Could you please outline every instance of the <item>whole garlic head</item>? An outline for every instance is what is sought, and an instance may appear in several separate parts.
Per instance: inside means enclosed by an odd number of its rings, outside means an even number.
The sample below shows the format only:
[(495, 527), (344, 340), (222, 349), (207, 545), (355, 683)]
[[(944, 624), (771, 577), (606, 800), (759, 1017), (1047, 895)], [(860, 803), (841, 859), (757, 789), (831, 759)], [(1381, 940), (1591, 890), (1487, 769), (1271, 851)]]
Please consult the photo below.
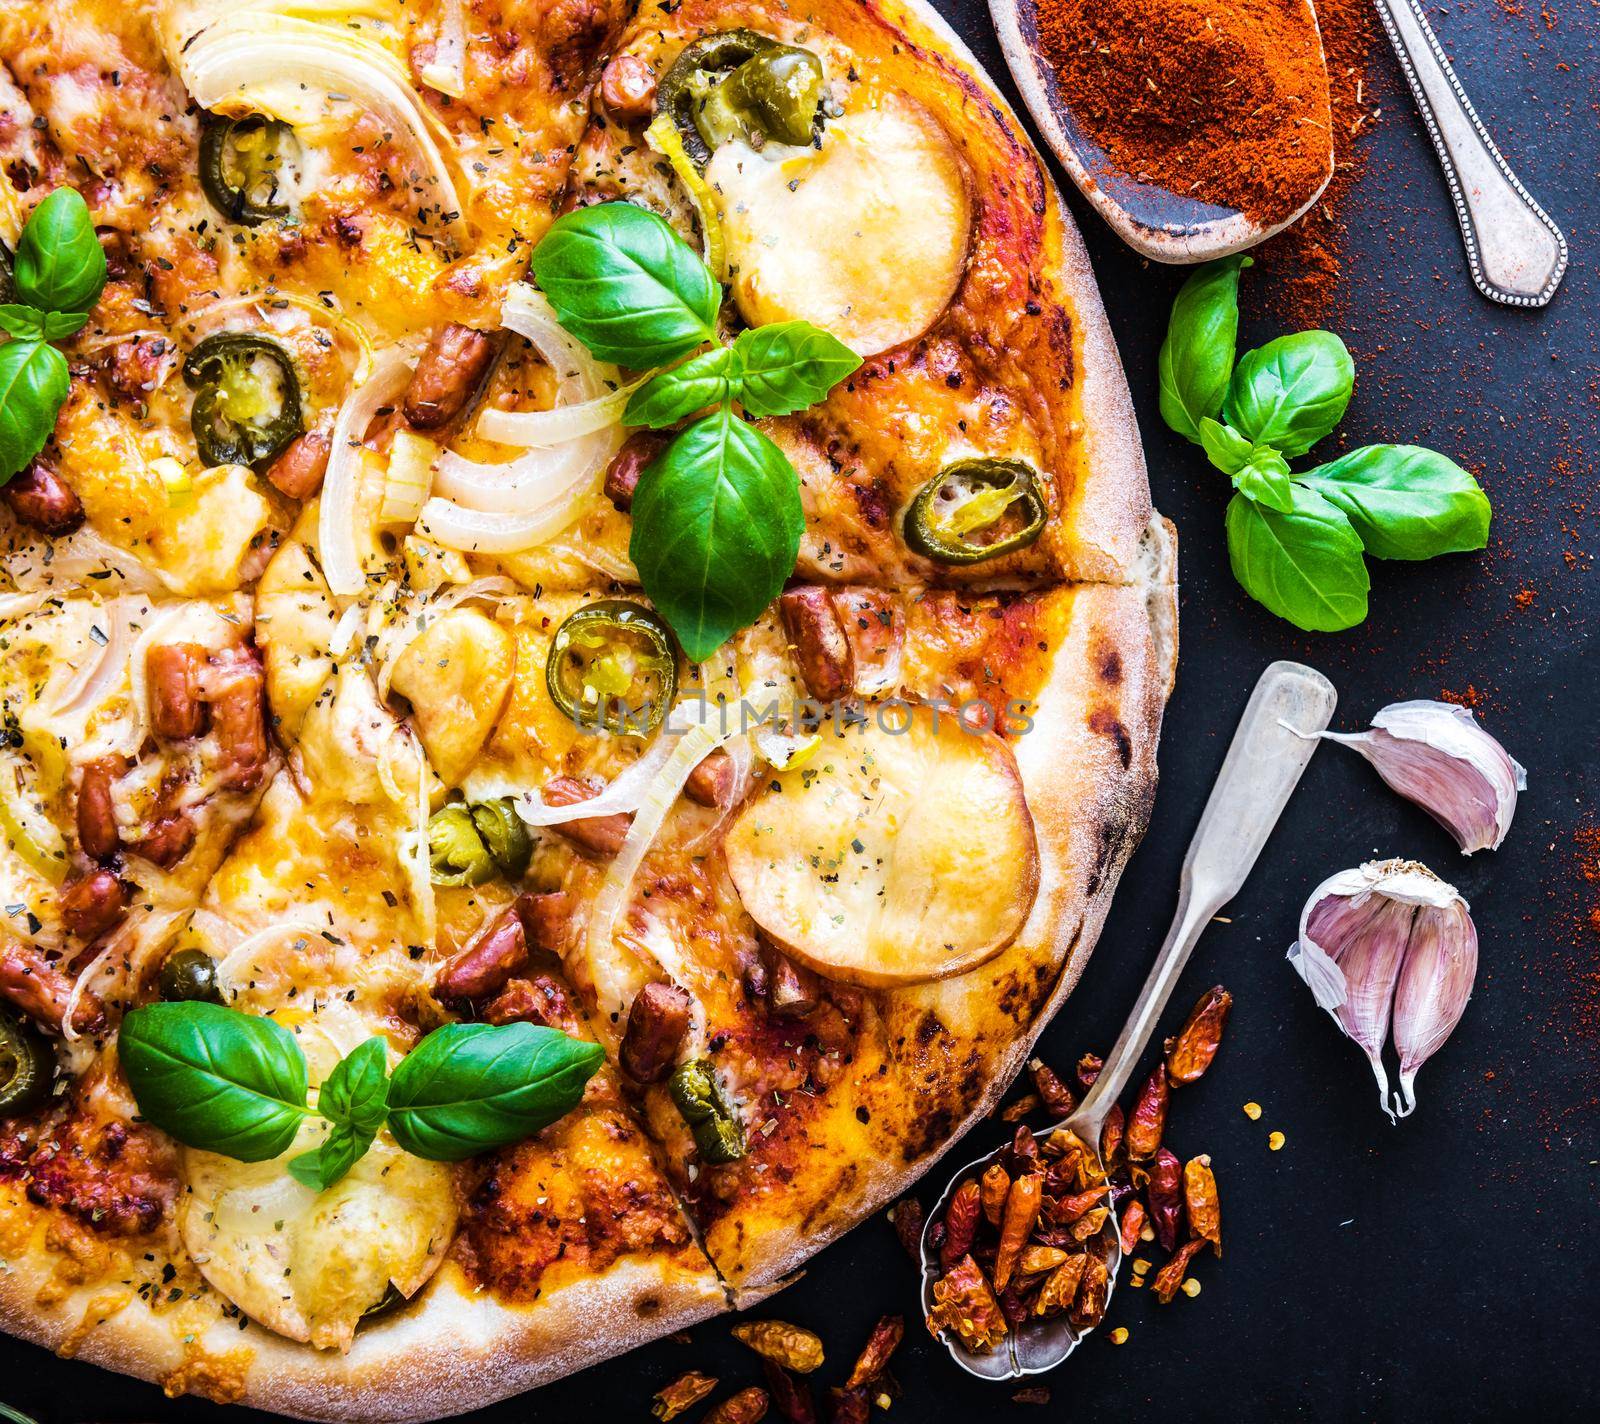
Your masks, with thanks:
[[(1455, 1029), (1469, 1000), (1477, 968), (1478, 938), (1467, 903), (1455, 889), (1416, 861), (1387, 860), (1340, 872), (1319, 885), (1303, 907), (1298, 939), (1287, 956), (1320, 1005), (1366, 1054), (1379, 1087), (1381, 1107), (1394, 1119), (1415, 1110), (1415, 1074)], [(1395, 1105), (1382, 1055), (1391, 1032), (1400, 1060), (1400, 1083)]]

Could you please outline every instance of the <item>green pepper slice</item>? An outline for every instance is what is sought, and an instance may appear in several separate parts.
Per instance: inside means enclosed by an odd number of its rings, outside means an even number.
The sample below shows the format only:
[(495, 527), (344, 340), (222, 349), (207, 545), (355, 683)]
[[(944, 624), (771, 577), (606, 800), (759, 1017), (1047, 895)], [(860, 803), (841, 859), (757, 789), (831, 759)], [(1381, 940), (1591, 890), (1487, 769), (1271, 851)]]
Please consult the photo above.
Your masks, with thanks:
[(464, 803), (455, 802), (445, 806), (431, 817), (428, 829), (430, 857), (430, 878), (434, 884), (449, 886), (474, 886), (489, 880), (495, 872), (495, 861), (476, 826), (471, 811)]
[(299, 161), (300, 147), (290, 125), (255, 115), (236, 118), (207, 113), (202, 121), (199, 157), (199, 175), (202, 188), (217, 210), (234, 222), (249, 226), (290, 217), (291, 207), (279, 197), (284, 170)]
[(708, 1061), (703, 1058), (683, 1063), (673, 1071), (668, 1086), (672, 1100), (688, 1125), (702, 1159), (709, 1163), (722, 1164), (739, 1160), (747, 1153), (744, 1132), (738, 1114), (725, 1097)]
[(562, 714), (579, 726), (621, 734), (648, 735), (658, 727), (670, 709), (677, 687), (677, 658), (674, 640), (666, 622), (648, 606), (625, 599), (599, 600), (576, 611), (560, 625), (552, 642), (547, 665), (547, 685), (551, 698)]
[(54, 1054), (46, 1041), (30, 1024), (6, 1011), (0, 1009), (0, 1116), (18, 1115), (37, 1107), (48, 1098), (53, 1084), (56, 1066)]
[(973, 458), (952, 463), (920, 490), (907, 510), (904, 527), (905, 542), (917, 553), (943, 564), (972, 565), (1024, 548), (1037, 541), (1046, 523), (1047, 509), (1037, 475), (1027, 463), (1013, 459)]
[(471, 807), (471, 820), (483, 843), (496, 865), (507, 878), (515, 880), (525, 873), (531, 860), (532, 841), (527, 828), (507, 797), (492, 801), (479, 803)]
[(171, 1002), (199, 1002), (222, 1003), (222, 995), (217, 981), (216, 964), (212, 957), (199, 948), (184, 948), (171, 953), (163, 964), (158, 980), (158, 990), (161, 1000)]
[(191, 426), (200, 456), (207, 466), (228, 465), (266, 466), (304, 430), (299, 384), (290, 354), (273, 339), (249, 333), (223, 332), (207, 337), (188, 354), (182, 369), (184, 380), (196, 392), (191, 413)]
[(824, 74), (821, 60), (810, 50), (782, 43), (748, 29), (734, 29), (700, 37), (684, 48), (659, 84), (657, 110), (668, 113), (681, 134), (687, 155), (698, 168), (704, 168), (716, 148), (737, 137), (758, 147), (768, 139), (793, 146), (812, 142), (824, 95)]

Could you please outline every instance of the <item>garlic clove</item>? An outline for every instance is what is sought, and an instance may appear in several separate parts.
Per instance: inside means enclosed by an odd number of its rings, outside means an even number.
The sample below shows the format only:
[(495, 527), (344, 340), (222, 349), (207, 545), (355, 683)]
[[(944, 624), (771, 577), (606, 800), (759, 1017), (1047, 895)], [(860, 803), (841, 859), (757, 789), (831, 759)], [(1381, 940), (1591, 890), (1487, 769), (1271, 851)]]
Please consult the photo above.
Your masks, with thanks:
[[(1389, 1081), (1382, 1055), (1389, 1034), (1397, 988), (1419, 917), (1424, 911), (1444, 913), (1459, 905), (1463, 915), (1467, 906), (1456, 891), (1419, 863), (1392, 860), (1371, 863), (1333, 875), (1316, 888), (1303, 909), (1297, 942), (1289, 949), (1288, 960), (1313, 992), (1318, 1003), (1365, 1053), (1377, 1081), (1382, 1109), (1394, 1120)], [(1416, 1027), (1410, 1042), (1419, 1050), (1432, 1031), (1424, 1006), (1427, 977), (1419, 969), (1407, 1032)], [(1428, 1054), (1422, 1052), (1411, 1069), (1411, 1077)], [(1410, 1101), (1410, 1079), (1401, 1103)]]
[(1499, 847), (1510, 827), (1519, 791), (1526, 788), (1526, 772), (1479, 723), (1470, 709), (1442, 701), (1418, 700), (1390, 704), (1374, 715), (1372, 731), (1355, 734), (1321, 733), (1325, 737), (1352, 747), (1373, 765), (1387, 785), (1425, 810), (1455, 838), (1464, 854)]
[(1419, 906), (1397, 986), (1393, 1014), (1393, 1041), (1400, 1060), (1397, 1100), (1399, 1117), (1409, 1116), (1416, 1106), (1414, 1086), (1417, 1070), (1442, 1046), (1461, 1019), (1473, 989), (1478, 961), (1478, 936), (1465, 901), (1458, 896), (1448, 906)]

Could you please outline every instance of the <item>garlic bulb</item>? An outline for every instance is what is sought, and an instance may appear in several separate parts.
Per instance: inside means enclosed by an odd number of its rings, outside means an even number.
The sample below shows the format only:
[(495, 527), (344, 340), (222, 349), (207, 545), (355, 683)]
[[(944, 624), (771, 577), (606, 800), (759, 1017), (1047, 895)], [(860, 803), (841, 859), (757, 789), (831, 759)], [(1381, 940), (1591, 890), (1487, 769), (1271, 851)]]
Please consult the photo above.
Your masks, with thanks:
[(1516, 808), (1518, 792), (1526, 787), (1526, 772), (1479, 723), (1470, 709), (1441, 701), (1417, 700), (1390, 704), (1373, 716), (1373, 730), (1357, 734), (1321, 733), (1324, 737), (1353, 747), (1374, 766), (1386, 784), (1431, 814), (1457, 841), (1464, 854), (1500, 845), (1508, 831)]
[(1311, 989), (1318, 1003), (1366, 1054), (1379, 1087), (1381, 1107), (1395, 1119), (1383, 1050), (1392, 1030), (1400, 1062), (1398, 1116), (1408, 1116), (1416, 1106), (1414, 1084), (1417, 1071), (1454, 1031), (1470, 996), (1477, 967), (1478, 941), (1467, 903), (1456, 890), (1419, 863), (1393, 860), (1371, 863), (1332, 876), (1313, 891), (1302, 912), (1297, 942), (1288, 950), (1289, 961)]

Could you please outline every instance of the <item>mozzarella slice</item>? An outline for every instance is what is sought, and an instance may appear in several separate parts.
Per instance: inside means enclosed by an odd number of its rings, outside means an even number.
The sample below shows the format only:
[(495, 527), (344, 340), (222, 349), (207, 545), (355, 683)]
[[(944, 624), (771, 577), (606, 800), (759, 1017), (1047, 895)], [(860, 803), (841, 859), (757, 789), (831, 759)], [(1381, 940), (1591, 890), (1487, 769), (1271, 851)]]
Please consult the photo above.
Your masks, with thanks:
[(889, 702), (865, 709), (866, 725), (824, 727), (820, 746), (796, 768), (776, 773), (731, 827), (725, 843), (729, 869), (746, 909), (760, 928), (792, 956), (828, 977), (868, 986), (891, 986), (942, 978), (968, 970), (1000, 952), (1020, 932), (1038, 889), (1038, 860), (1034, 826), (1011, 749), (995, 734), (962, 728), (953, 712)]
[[(403, 1153), (385, 1131), (341, 1182), (321, 1194), (302, 1186), (287, 1173), (286, 1160), (319, 1145), (327, 1124), (309, 1119), (290, 1151), (274, 1160), (250, 1164), (194, 1149), (184, 1152), (186, 1188), (178, 1207), (178, 1224), (185, 1246), (206, 1279), (252, 1319), (286, 1337), (322, 1348), (349, 1350), (360, 1317), (383, 1300), (391, 1283), (405, 1296), (413, 1295), (434, 1272), (452, 1240), (457, 1215), (450, 1167)], [(295, 1028), (315, 1081), (371, 1033), (354, 1011), (334, 1000)]]
[(483, 614), (468, 608), (453, 608), (441, 616), (396, 659), (390, 688), (410, 700), (415, 727), (436, 773), (448, 785), (455, 786), (469, 770), (504, 709), (511, 688), (515, 664), (515, 644), (510, 634)]
[(719, 200), (735, 299), (743, 317), (754, 326), (802, 318), (831, 332), (859, 355), (869, 356), (915, 338), (931, 326), (953, 297), (965, 266), (971, 215), (965, 173), (953, 144), (931, 115), (908, 99), (890, 93), (876, 105), (829, 122), (820, 150), (771, 146), (758, 153), (738, 140), (719, 147), (706, 172)]

